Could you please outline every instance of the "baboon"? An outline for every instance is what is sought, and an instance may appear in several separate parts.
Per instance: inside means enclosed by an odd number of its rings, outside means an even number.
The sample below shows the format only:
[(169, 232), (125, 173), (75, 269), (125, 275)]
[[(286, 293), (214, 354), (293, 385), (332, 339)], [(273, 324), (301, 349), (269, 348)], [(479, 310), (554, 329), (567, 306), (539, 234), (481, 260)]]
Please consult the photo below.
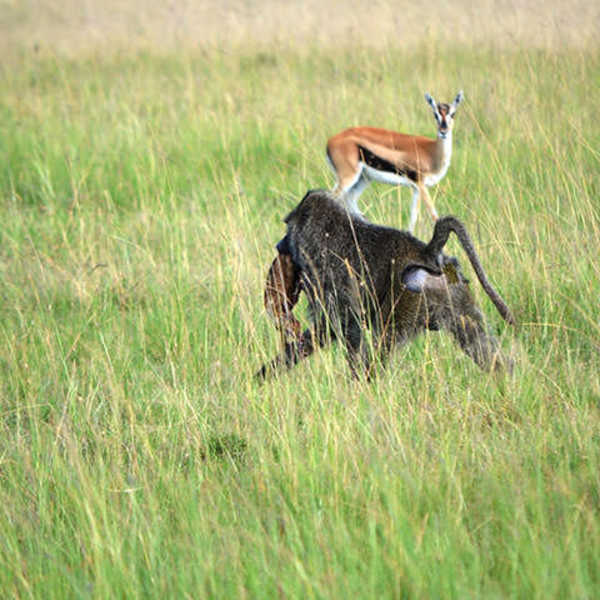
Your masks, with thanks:
[[(329, 341), (342, 340), (346, 347), (349, 366), (354, 377), (362, 373), (370, 376), (375, 352), (384, 364), (393, 344), (403, 344), (425, 330), (448, 330), (471, 359), (484, 370), (510, 368), (512, 363), (502, 355), (497, 339), (487, 331), (481, 311), (476, 304), (457, 259), (441, 253), (451, 231), (455, 233), (468, 257), (481, 284), (505, 320), (515, 324), (511, 311), (489, 282), (464, 226), (456, 217), (446, 216), (436, 222), (432, 239), (427, 245), (407, 232), (367, 222), (351, 214), (326, 191), (316, 190), (308, 192), (300, 203), (285, 219), (287, 233), (277, 245), (279, 256), (274, 261), (268, 276), (264, 302), (268, 312), (273, 315), (285, 337), (283, 352), (262, 367), (256, 375), (262, 378), (282, 368), (290, 368)], [(300, 326), (291, 311), (301, 290), (307, 295), (313, 326), (300, 334)], [(364, 331), (368, 328), (373, 332), (368, 344)]]
[(280, 253), (273, 261), (268, 273), (264, 295), (264, 304), (268, 313), (275, 317), (277, 326), (281, 333), (283, 341), (299, 338), (301, 333), (301, 325), (292, 312), (301, 291), (300, 286), (299, 268), (293, 262), (289, 253)]

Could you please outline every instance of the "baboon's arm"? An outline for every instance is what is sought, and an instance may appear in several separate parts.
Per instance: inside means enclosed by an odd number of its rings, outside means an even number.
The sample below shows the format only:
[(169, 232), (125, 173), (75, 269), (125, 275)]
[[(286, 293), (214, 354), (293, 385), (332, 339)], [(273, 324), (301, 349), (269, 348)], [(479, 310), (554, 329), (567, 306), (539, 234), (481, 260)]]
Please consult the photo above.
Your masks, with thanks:
[(296, 365), (299, 361), (311, 355), (315, 351), (312, 332), (308, 329), (291, 341), (284, 342), (283, 351), (273, 359), (263, 365), (255, 375), (255, 377), (262, 380), (284, 369), (290, 369)]
[(326, 335), (327, 330), (324, 317), (323, 317), (313, 329), (307, 329), (293, 340), (285, 342), (283, 350), (280, 354), (270, 361), (264, 364), (255, 375), (255, 377), (262, 380), (271, 375), (275, 375), (279, 371), (283, 369), (290, 369), (295, 366), (298, 362), (308, 357), (314, 352), (317, 347), (323, 347), (329, 339), (333, 339), (333, 335), (329, 336)]

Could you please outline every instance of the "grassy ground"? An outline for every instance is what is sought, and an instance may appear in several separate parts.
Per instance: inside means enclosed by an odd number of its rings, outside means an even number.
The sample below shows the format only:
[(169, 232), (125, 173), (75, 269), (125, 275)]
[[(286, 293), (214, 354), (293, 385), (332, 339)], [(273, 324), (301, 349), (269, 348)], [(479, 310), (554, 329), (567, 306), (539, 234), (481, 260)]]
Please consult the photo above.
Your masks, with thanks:
[[(267, 44), (151, 50), (88, 51), (69, 57), (24, 45), (0, 63), (0, 586), (3, 597), (452, 597), (593, 598), (600, 588), (600, 267), (600, 120), (600, 56), (596, 45), (543, 47), (460, 44), (433, 37), (415, 45), (323, 47)], [(437, 208), (466, 220), (488, 273), (520, 320), (517, 331), (506, 327), (475, 284), (476, 295), (517, 365), (513, 377), (496, 378), (476, 369), (444, 335), (432, 334), (395, 353), (388, 370), (371, 383), (351, 381), (342, 351), (329, 348), (281, 378), (259, 387), (251, 375), (277, 348), (278, 339), (262, 308), (262, 286), (285, 215), (307, 189), (332, 185), (323, 154), (326, 138), (347, 125), (370, 124), (433, 135), (434, 123), (422, 93), (447, 101), (462, 87), (467, 98), (457, 117), (452, 167), (434, 194)], [(360, 199), (366, 215), (375, 221), (400, 226), (408, 220), (410, 192), (375, 185)], [(417, 232), (426, 239), (432, 228), (423, 210)], [(466, 263), (457, 245), (449, 247)]]

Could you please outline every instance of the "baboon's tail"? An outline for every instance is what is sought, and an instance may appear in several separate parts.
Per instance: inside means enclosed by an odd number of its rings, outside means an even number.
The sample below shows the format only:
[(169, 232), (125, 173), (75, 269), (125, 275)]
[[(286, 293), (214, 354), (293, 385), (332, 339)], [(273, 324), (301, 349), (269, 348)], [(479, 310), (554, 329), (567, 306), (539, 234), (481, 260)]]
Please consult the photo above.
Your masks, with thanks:
[(510, 324), (515, 325), (516, 323), (514, 316), (502, 298), (488, 280), (474, 247), (465, 227), (460, 220), (452, 216), (445, 216), (436, 221), (433, 236), (427, 247), (427, 251), (433, 256), (438, 256), (447, 242), (451, 230), (455, 233), (468, 257), (481, 284), (503, 318)]

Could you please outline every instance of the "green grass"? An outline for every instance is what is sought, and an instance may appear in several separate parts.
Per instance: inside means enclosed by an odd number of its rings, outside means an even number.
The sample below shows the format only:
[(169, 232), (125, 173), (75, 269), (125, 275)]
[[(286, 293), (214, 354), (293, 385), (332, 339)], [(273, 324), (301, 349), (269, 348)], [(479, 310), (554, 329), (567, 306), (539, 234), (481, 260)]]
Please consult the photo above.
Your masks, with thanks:
[[(253, 46), (161, 52), (84, 53), (78, 59), (25, 51), (0, 63), (0, 589), (2, 597), (552, 598), (594, 598), (600, 589), (600, 266), (600, 120), (600, 56), (597, 49), (476, 48), (431, 40), (418, 47), (386, 49)], [(444, 335), (432, 334), (395, 353), (388, 368), (372, 383), (352, 381), (341, 350), (327, 349), (277, 380), (258, 386), (251, 374), (277, 350), (278, 338), (262, 307), (262, 287), (286, 214), (309, 188), (332, 186), (323, 153), (326, 138), (349, 124), (371, 124), (433, 136), (435, 125), (422, 94), (428, 90), (439, 100), (449, 100), (461, 87), (467, 96), (456, 120), (453, 164), (434, 195), (439, 213), (453, 213), (465, 220), (490, 276), (520, 320), (517, 330), (505, 326), (475, 283), (474, 291), (516, 365), (514, 376), (500, 379), (480, 371)], [(409, 191), (373, 185), (360, 202), (370, 219), (399, 227), (408, 222)], [(416, 233), (427, 239), (432, 227), (423, 209)], [(467, 264), (457, 244), (448, 247)]]

